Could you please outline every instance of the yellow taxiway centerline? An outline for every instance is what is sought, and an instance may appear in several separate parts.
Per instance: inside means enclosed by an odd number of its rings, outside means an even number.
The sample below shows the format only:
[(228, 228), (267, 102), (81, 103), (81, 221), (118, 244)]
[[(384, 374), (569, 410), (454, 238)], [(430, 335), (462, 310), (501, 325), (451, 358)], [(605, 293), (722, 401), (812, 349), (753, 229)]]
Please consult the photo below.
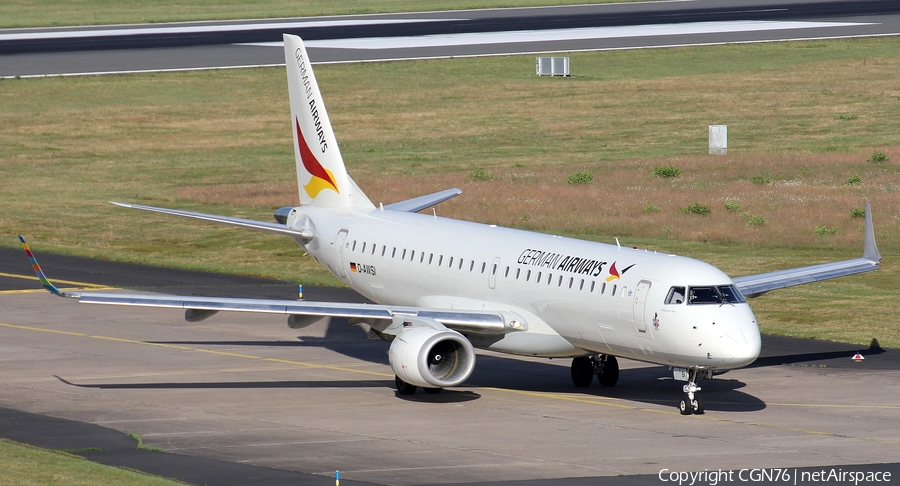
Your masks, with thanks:
[[(64, 280), (60, 280), (54, 279), (52, 282), (76, 286), (76, 288), (65, 288), (60, 290), (72, 291), (75, 290), (105, 290), (114, 289), (115, 287), (106, 286), (102, 285), (83, 282)], [(44, 288), (35, 288), (33, 289), (24, 289), (0, 291), (0, 294), (19, 294), (47, 292)], [(35, 281), (39, 281), (39, 278), (33, 275), (15, 274), (0, 272), (0, 277), (15, 278)]]

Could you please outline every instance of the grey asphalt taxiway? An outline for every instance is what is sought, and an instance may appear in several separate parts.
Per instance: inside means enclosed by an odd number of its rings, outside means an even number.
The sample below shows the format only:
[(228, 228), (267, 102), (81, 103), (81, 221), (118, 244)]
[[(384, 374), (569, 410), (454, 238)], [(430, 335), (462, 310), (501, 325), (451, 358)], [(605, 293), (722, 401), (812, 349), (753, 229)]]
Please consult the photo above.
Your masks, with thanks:
[[(197, 323), (184, 322), (180, 311), (87, 305), (49, 295), (29, 276), (29, 265), (17, 249), (0, 250), (0, 437), (58, 449), (102, 449), (82, 453), (90, 458), (201, 484), (330, 484), (337, 469), (346, 483), (395, 484), (498, 483), (554, 480), (560, 484), (658, 484), (660, 471), (738, 470), (757, 468), (833, 468), (897, 472), (900, 446), (900, 351), (862, 347), (863, 363), (850, 360), (858, 346), (765, 336), (758, 364), (701, 382), (708, 410), (704, 416), (680, 416), (675, 408), (680, 386), (666, 368), (622, 360), (622, 374), (617, 387), (576, 389), (569, 379), (569, 360), (528, 359), (479, 352), (475, 373), (465, 385), (436, 395), (397, 396), (386, 354), (388, 343), (366, 339), (366, 330), (337, 320), (300, 330), (289, 330), (282, 317), (230, 313)], [(290, 298), (297, 288), (285, 282), (144, 267), (43, 254), (32, 244), (45, 270), (64, 287), (98, 285), (176, 293)], [(308, 299), (360, 300), (347, 289), (304, 289)], [(145, 444), (162, 448), (167, 454), (133, 450), (123, 432), (139, 433)]]

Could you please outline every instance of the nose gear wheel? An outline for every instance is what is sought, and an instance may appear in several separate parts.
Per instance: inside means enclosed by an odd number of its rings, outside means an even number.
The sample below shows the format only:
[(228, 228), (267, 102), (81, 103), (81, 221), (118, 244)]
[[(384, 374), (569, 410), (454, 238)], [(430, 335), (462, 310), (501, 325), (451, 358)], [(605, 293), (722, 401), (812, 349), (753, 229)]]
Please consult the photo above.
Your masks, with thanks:
[(700, 415), (705, 413), (704, 405), (702, 397), (698, 393), (702, 389), (697, 385), (698, 375), (698, 370), (693, 368), (690, 372), (690, 378), (688, 383), (683, 386), (683, 395), (679, 404), (679, 410), (682, 415), (689, 415), (693, 414)]

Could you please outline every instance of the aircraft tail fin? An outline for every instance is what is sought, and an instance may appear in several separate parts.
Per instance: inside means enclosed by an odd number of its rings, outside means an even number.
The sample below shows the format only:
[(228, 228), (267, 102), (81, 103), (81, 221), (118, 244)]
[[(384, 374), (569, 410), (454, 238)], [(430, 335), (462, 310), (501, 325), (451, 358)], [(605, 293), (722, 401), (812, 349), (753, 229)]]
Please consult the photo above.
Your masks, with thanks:
[(375, 208), (371, 202), (348, 175), (305, 47), (301, 39), (297, 36), (284, 34), (284, 43), (291, 111), (295, 156), (301, 205), (309, 205), (326, 207)]

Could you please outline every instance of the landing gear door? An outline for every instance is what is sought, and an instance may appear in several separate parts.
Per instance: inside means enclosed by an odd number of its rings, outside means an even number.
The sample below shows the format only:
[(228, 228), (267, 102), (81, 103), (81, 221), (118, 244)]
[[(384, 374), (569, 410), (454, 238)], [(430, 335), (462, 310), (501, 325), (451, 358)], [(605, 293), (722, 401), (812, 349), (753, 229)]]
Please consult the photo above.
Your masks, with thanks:
[(635, 327), (639, 335), (647, 336), (649, 337), (646, 313), (646, 301), (649, 290), (651, 286), (651, 282), (642, 279), (639, 283), (635, 291), (633, 299), (633, 318)]
[(346, 228), (339, 231), (339, 232), (335, 241), (334, 248), (335, 255), (334, 256), (334, 261), (339, 278), (346, 278), (347, 276), (343, 261), (343, 252), (348, 231)]

